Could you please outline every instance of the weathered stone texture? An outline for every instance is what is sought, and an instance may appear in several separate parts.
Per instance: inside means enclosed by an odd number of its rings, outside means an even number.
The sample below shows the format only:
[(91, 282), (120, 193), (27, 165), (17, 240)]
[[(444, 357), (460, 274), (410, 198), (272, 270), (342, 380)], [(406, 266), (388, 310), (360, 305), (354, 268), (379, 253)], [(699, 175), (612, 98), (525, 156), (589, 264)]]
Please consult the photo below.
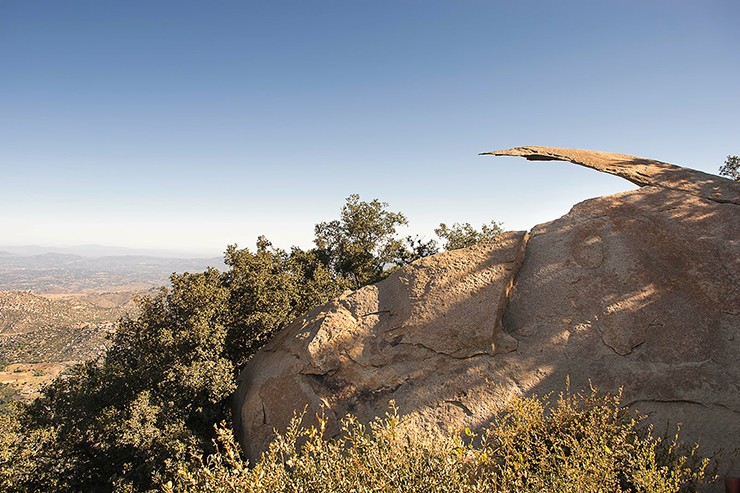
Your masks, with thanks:
[[(426, 258), (398, 271), (382, 282), (344, 295), (290, 325), (250, 362), (242, 375), (236, 403), (235, 419), (240, 440), (252, 460), (265, 448), (275, 428), (284, 429), (296, 409), (309, 408), (309, 415), (323, 411), (335, 422), (348, 412), (366, 420), (384, 413), (391, 398), (403, 413), (412, 413), (417, 424), (430, 429), (469, 426), (475, 428), (488, 422), (502, 402), (512, 395), (562, 391), (568, 377), (573, 389), (587, 388), (591, 383), (608, 392), (623, 389), (624, 402), (637, 407), (659, 424), (681, 422), (683, 439), (700, 442), (705, 451), (723, 448), (728, 452), (740, 446), (740, 233), (740, 185), (718, 177), (631, 156), (562, 149), (526, 147), (492, 153), (524, 156), (533, 159), (565, 159), (623, 176), (637, 173), (645, 179), (639, 190), (583, 201), (560, 219), (535, 227), (530, 233), (508, 232), (494, 242)], [(740, 468), (736, 458), (725, 458), (723, 470)], [(636, 170), (625, 163), (639, 159)]]

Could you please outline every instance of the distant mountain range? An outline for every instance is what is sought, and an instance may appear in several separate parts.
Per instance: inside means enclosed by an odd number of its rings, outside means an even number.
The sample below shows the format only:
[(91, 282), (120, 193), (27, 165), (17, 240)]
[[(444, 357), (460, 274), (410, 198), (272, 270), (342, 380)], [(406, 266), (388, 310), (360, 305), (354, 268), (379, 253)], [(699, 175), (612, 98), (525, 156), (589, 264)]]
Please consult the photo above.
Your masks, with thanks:
[(32, 245), (10, 246), (0, 245), (0, 256), (18, 255), (27, 256), (40, 255), (51, 253), (77, 255), (85, 257), (128, 256), (132, 255), (153, 257), (176, 258), (204, 258), (213, 257), (210, 255), (201, 255), (190, 252), (152, 249), (140, 249), (92, 244), (91, 244), (64, 247), (52, 247)]
[[(0, 247), (0, 291), (26, 290), (41, 293), (76, 293), (144, 290), (168, 284), (170, 275), (175, 272), (200, 272), (211, 266), (221, 270), (225, 267), (221, 257), (200, 258), (170, 257), (162, 256), (162, 252), (90, 245), (66, 248), (26, 247)], [(158, 253), (161, 255), (146, 255), (142, 252)]]

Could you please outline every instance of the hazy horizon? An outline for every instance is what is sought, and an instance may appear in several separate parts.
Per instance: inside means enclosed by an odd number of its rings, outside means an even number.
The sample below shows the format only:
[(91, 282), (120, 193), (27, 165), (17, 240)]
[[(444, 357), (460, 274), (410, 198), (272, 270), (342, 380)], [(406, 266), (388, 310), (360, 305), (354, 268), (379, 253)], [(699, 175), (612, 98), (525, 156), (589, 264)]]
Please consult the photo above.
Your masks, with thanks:
[(523, 145), (571, 147), (635, 154), (715, 173), (727, 155), (740, 153), (740, 31), (740, 3), (732, 1), (680, 2), (455, 2), (199, 2), (195, 1), (65, 2), (0, 2), (0, 169), (2, 173), (0, 243), (11, 245), (111, 245), (139, 249), (222, 253), (229, 243), (251, 248), (260, 234), (282, 248), (312, 246), (314, 224), (336, 218), (346, 197), (357, 192), (363, 200), (380, 199), (407, 216), (411, 225), (399, 234), (431, 237), (438, 223), (502, 221), (508, 230), (523, 230), (557, 218), (584, 199), (635, 188), (624, 180), (565, 163), (532, 163), (516, 158), (479, 157), (477, 153)]
[(123, 256), (127, 255), (138, 256), (147, 256), (173, 258), (208, 258), (222, 256), (222, 252), (216, 252), (179, 250), (157, 249), (134, 248), (116, 245), (84, 244), (45, 244), (27, 245), (0, 244), (0, 253), (9, 253), (14, 255), (25, 256), (37, 255), (47, 253), (60, 253), (91, 257), (104, 256)]

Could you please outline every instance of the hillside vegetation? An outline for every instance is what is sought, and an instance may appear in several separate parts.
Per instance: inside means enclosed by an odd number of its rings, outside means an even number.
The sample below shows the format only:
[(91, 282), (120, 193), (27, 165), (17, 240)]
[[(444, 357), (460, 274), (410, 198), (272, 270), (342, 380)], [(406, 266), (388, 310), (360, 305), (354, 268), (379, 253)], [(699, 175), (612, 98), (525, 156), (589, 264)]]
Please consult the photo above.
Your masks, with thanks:
[(87, 323), (91, 324), (108, 322), (119, 318), (135, 305), (133, 301), (134, 293), (126, 293), (91, 294), (78, 296), (58, 296), (54, 297), (38, 295), (30, 292), (18, 291), (0, 291), (0, 334), (7, 336), (47, 330), (63, 326), (71, 326)]
[[(333, 442), (319, 430), (302, 428), (296, 423), (283, 435), (278, 435), (271, 451), (255, 469), (247, 468), (230, 436), (231, 397), (240, 368), (269, 338), (293, 319), (344, 291), (380, 280), (396, 267), (437, 251), (435, 242), (395, 236), (397, 228), (407, 222), (403, 214), (388, 212), (386, 204), (350, 196), (337, 220), (316, 225), (316, 249), (282, 251), (260, 237), (254, 251), (230, 245), (225, 256), (226, 269), (172, 275), (171, 286), (139, 300), (137, 312), (124, 317), (109, 340), (106, 355), (73, 367), (51, 383), (33, 403), (15, 406), (0, 418), (0, 489), (19, 492), (40, 491), (339, 491), (356, 486), (356, 491), (446, 491), (435, 486), (446, 484), (449, 491), (484, 491), (493, 485), (541, 485), (557, 478), (559, 467), (593, 456), (593, 470), (602, 470), (608, 484), (640, 491), (677, 491), (671, 484), (690, 491), (701, 477), (702, 465), (690, 470), (675, 447), (662, 448), (651, 435), (620, 411), (617, 402), (592, 397), (582, 402), (565, 399), (548, 414), (540, 401), (517, 401), (500, 426), (491, 427), (492, 435), (462, 442), (455, 438), (456, 429), (440, 443), (401, 433), (395, 413), (374, 425), (372, 434), (350, 418), (345, 423), (346, 437)], [(498, 232), (495, 227), (479, 233), (465, 224), (442, 230), (474, 243)], [(641, 484), (668, 485), (661, 490), (639, 489)]]
[(105, 352), (108, 336), (114, 332), (118, 320), (124, 315), (136, 309), (135, 293), (105, 293), (78, 295), (39, 295), (29, 292), (17, 291), (5, 292), (0, 290), (0, 385), (6, 385), (3, 394), (6, 398), (0, 398), (0, 406), (12, 395), (27, 399), (35, 397), (40, 387), (48, 383), (62, 371), (73, 364), (93, 359)]
[(479, 437), (468, 430), (452, 430), (439, 434), (425, 434), (407, 423), (392, 403), (388, 413), (366, 426), (350, 415), (341, 421), (342, 434), (336, 438), (326, 437), (327, 420), (320, 417), (318, 427), (301, 426), (301, 416), (295, 417), (285, 432), (277, 435), (267, 451), (253, 468), (244, 462), (230, 432), (219, 427), (219, 451), (205, 460), (195, 461), (179, 471), (177, 477), (163, 486), (166, 492), (326, 492), (348, 491), (367, 492), (499, 492), (503, 493), (578, 492), (669, 492), (692, 491), (706, 478), (708, 460), (697, 457), (695, 450), (682, 447), (676, 437), (656, 438), (641, 416), (631, 414), (621, 406), (619, 396), (601, 395), (593, 388), (590, 393), (578, 395), (561, 394), (557, 399), (513, 398), (502, 410), (497, 421), (490, 424)]

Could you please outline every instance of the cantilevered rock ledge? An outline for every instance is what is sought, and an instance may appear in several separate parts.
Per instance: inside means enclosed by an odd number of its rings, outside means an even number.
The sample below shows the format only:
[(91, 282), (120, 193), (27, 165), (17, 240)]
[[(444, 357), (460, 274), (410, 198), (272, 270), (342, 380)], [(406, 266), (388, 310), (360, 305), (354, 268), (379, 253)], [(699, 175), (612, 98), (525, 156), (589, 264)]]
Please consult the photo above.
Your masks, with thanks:
[(619, 176), (639, 186), (654, 186), (686, 192), (714, 202), (740, 204), (740, 184), (729, 179), (663, 162), (630, 155), (587, 150), (536, 146), (527, 146), (488, 152), (479, 155), (508, 156), (519, 156), (531, 161), (565, 161), (591, 168), (603, 172)]

